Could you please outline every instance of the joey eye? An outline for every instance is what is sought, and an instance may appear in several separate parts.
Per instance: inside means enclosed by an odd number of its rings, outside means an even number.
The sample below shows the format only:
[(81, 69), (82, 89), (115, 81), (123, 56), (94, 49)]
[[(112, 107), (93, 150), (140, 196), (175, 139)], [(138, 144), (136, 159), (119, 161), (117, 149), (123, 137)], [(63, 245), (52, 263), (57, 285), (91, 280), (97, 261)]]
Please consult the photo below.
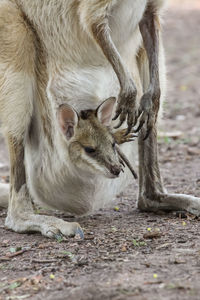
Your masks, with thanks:
[(94, 153), (96, 150), (94, 148), (90, 147), (84, 147), (85, 152), (88, 153)]
[(114, 148), (115, 148), (116, 143), (114, 141), (112, 144), (113, 149)]

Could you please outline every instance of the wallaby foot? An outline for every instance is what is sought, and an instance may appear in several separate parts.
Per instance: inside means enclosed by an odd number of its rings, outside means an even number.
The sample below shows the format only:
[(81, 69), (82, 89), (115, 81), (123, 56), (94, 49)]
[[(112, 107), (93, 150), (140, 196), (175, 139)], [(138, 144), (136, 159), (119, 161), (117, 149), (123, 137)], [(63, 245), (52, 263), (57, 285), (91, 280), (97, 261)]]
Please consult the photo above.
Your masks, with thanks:
[(12, 136), (8, 136), (8, 143), (10, 155), (11, 170), (10, 177), (10, 193), (8, 211), (6, 221), (5, 223), (6, 227), (20, 233), (31, 232), (35, 231), (40, 233), (45, 236), (51, 238), (56, 238), (57, 235), (72, 236), (76, 235), (77, 233), (83, 238), (83, 233), (78, 223), (69, 223), (55, 217), (34, 214), (34, 212), (29, 191), (27, 187), (24, 162), (24, 147), (22, 141), (18, 141)]
[(75, 222), (67, 222), (52, 216), (36, 215), (34, 213), (30, 197), (25, 184), (23, 185), (18, 193), (12, 193), (12, 198), (10, 199), (10, 203), (7, 217), (5, 223), (6, 227), (20, 233), (31, 232), (39, 232), (43, 235), (50, 238), (55, 238), (59, 235), (68, 236), (74, 236), (78, 233), (82, 239), (84, 237), (83, 232), (79, 224)]
[(159, 168), (157, 152), (157, 129), (155, 124), (148, 138), (144, 141), (145, 132), (144, 128), (140, 131), (138, 142), (139, 142), (139, 196), (137, 205), (140, 210), (145, 211), (156, 211), (160, 210), (171, 211), (181, 211), (183, 210), (198, 216), (200, 216), (200, 198), (188, 195), (180, 194), (168, 194), (163, 187)]
[(200, 216), (200, 198), (195, 197), (193, 196), (182, 194), (175, 194), (159, 193), (152, 196), (148, 197), (148, 195), (144, 196), (145, 195), (139, 197), (138, 202), (138, 208), (142, 211), (153, 211), (155, 212), (160, 210), (169, 211), (186, 211), (197, 216)]

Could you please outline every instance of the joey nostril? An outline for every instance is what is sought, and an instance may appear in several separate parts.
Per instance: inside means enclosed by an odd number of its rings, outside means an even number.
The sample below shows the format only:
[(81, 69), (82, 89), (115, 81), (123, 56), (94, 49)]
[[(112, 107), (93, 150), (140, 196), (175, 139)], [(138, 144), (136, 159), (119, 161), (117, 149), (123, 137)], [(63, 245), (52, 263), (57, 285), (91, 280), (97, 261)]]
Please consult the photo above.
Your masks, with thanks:
[(119, 175), (121, 171), (121, 167), (115, 166), (111, 166), (110, 170), (113, 175), (118, 176)]

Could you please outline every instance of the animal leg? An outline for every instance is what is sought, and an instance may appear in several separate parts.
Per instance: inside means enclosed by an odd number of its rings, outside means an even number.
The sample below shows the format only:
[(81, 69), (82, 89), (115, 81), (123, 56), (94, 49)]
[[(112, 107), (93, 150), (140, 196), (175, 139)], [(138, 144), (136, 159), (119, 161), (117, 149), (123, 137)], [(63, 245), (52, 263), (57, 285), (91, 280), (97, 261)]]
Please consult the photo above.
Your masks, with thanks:
[(148, 139), (144, 140), (145, 132), (143, 128), (139, 135), (139, 189), (138, 208), (143, 211), (156, 211), (160, 210), (173, 211), (180, 211), (182, 210), (187, 211), (198, 216), (200, 215), (200, 198), (194, 197), (189, 195), (179, 194), (168, 194), (163, 187), (160, 172), (158, 163), (157, 144), (157, 134), (156, 123), (152, 129), (149, 135)]
[(143, 211), (172, 210), (178, 211), (183, 210), (187, 211), (196, 215), (200, 215), (200, 198), (182, 194), (168, 194), (163, 186), (158, 162), (157, 139), (157, 117), (162, 99), (164, 95), (165, 71), (162, 47), (162, 41), (158, 33), (157, 25), (154, 12), (150, 10), (146, 14), (144, 22), (141, 26), (142, 27), (144, 43), (146, 50), (141, 49), (138, 55), (138, 66), (143, 87), (144, 95), (141, 100), (141, 106), (143, 111), (142, 120), (145, 121), (145, 126), (143, 126), (139, 133), (138, 143), (139, 155), (139, 187), (138, 208)]
[(138, 131), (143, 127), (144, 123), (146, 123), (146, 134), (143, 139), (147, 138), (154, 125), (156, 121), (160, 104), (160, 97), (161, 93), (160, 88), (159, 65), (159, 57), (161, 42), (160, 36), (160, 32), (159, 15), (151, 1), (147, 7), (139, 26), (143, 40), (145, 55), (147, 55), (148, 61), (146, 61), (149, 67), (149, 82), (147, 87), (140, 101), (139, 112), (140, 119), (138, 128), (135, 130)]
[(38, 102), (36, 90), (37, 87), (35, 70), (37, 66), (34, 64), (37, 60), (35, 50), (35, 44), (34, 35), (31, 29), (24, 19), (18, 8), (9, 1), (3, 1), (0, 5), (0, 116), (7, 141), (10, 157), (10, 191), (7, 217), (5, 223), (6, 227), (18, 232), (40, 231), (44, 236), (53, 237), (58, 234), (69, 235), (74, 235), (78, 233), (82, 236), (84, 235), (78, 223), (68, 223), (54, 217), (38, 215), (34, 214), (30, 195), (26, 180), (27, 175), (26, 170), (24, 152), (26, 145), (33, 112), (33, 106)]
[(112, 7), (114, 1), (103, 1), (95, 0), (89, 5), (84, 5), (84, 1), (80, 4), (81, 20), (85, 28), (87, 28), (90, 33), (96, 41), (99, 46), (103, 52), (105, 56), (112, 66), (118, 78), (120, 86), (120, 91), (118, 99), (118, 104), (116, 109), (116, 113), (114, 119), (115, 121), (119, 116), (119, 123), (116, 128), (120, 127), (127, 118), (128, 129), (127, 133), (129, 133), (137, 121), (137, 109), (136, 100), (137, 92), (135, 84), (132, 78), (123, 62), (119, 52), (115, 45), (113, 41), (110, 33), (109, 20), (109, 11)]

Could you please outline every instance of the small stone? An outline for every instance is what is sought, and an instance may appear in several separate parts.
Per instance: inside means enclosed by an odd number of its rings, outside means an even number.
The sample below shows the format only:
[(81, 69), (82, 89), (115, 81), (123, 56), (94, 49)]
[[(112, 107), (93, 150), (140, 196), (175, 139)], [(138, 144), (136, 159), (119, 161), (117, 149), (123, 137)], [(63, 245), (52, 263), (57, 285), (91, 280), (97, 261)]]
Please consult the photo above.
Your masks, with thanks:
[(50, 274), (49, 278), (50, 276), (50, 279), (54, 280), (52, 279), (55, 279), (55, 275), (54, 274)]

